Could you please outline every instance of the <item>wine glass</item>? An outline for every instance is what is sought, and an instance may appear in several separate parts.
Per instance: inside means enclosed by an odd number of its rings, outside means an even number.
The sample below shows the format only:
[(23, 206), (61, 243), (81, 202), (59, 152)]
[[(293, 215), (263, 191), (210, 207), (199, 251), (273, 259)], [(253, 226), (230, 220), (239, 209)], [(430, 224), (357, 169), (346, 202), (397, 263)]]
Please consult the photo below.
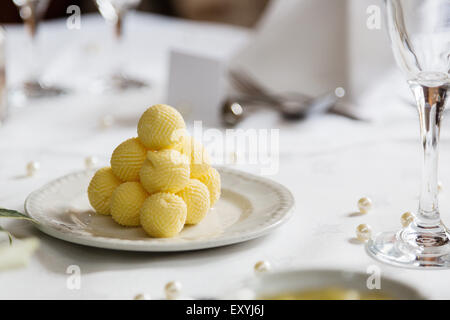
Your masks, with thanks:
[(438, 154), (440, 127), (443, 112), (447, 101), (450, 84), (449, 72), (450, 66), (450, 0), (386, 0), (388, 28), (394, 55), (398, 64), (405, 74), (417, 104), (419, 113), (421, 140), (424, 154), (423, 163), (422, 184), (418, 210), (411, 224), (398, 232), (391, 232), (381, 233), (367, 243), (366, 248), (369, 254), (381, 261), (394, 265), (406, 267), (423, 269), (434, 268), (450, 268), (450, 235), (440, 218), (438, 203)]
[[(114, 33), (116, 45), (119, 46), (123, 37), (123, 23), (125, 15), (128, 10), (135, 8), (138, 6), (141, 0), (94, 0), (98, 8), (100, 13), (106, 21), (112, 23), (114, 26)], [(133, 78), (122, 71), (119, 66), (123, 63), (117, 60), (115, 69), (112, 74), (101, 80), (98, 87), (102, 91), (124, 91), (130, 89), (139, 88), (148, 86), (146, 82)], [(122, 47), (115, 51), (122, 55)]]
[(28, 69), (30, 73), (27, 80), (18, 88), (14, 91), (14, 95), (20, 99), (25, 99), (25, 100), (44, 97), (58, 96), (67, 92), (65, 90), (57, 86), (44, 83), (40, 78), (40, 65), (38, 57), (37, 43), (38, 27), (40, 22), (48, 7), (50, 0), (13, 0), (14, 4), (18, 7), (20, 15), (24, 23), (27, 32), (30, 38), (29, 61)]

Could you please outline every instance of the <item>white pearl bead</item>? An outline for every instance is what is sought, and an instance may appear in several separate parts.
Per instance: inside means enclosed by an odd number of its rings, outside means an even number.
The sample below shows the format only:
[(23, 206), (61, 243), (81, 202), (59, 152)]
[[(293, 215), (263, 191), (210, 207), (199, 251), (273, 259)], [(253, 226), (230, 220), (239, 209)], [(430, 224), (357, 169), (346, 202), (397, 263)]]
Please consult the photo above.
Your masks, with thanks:
[(335, 95), (339, 98), (340, 98), (344, 97), (346, 93), (344, 88), (340, 87), (337, 87), (335, 90)]
[(407, 212), (403, 213), (400, 220), (403, 227), (407, 227), (409, 225), (414, 221), (414, 217), (412, 213), (410, 212)]
[(106, 115), (102, 117), (100, 121), (100, 126), (105, 129), (110, 127), (113, 126), (113, 125), (115, 121), (114, 117), (111, 115)]
[(98, 158), (94, 156), (89, 156), (85, 158), (85, 165), (86, 169), (91, 169), (95, 167), (98, 163)]
[(142, 294), (137, 294), (134, 298), (134, 300), (151, 300), (151, 296), (149, 294), (145, 293), (144, 294), (140, 293)]
[(40, 168), (40, 163), (36, 161), (32, 161), (28, 163), (27, 162), (26, 171), (28, 176), (33, 176)]
[(439, 192), (441, 192), (443, 189), (443, 185), (441, 181), (438, 181), (437, 185), (438, 191)]
[(170, 281), (172, 282), (168, 282), (165, 286), (165, 291), (166, 299), (171, 300), (176, 300), (179, 296), (181, 292), (182, 288), (182, 286), (180, 282), (176, 281)]
[(372, 207), (372, 203), (371, 199), (367, 197), (362, 197), (364, 198), (360, 198), (357, 204), (359, 211), (364, 214), (368, 212)]
[(257, 273), (263, 273), (267, 272), (271, 270), (271, 266), (269, 262), (267, 261), (258, 261), (254, 266), (254, 271)]
[(357, 239), (363, 242), (369, 240), (371, 237), (371, 229), (368, 225), (364, 224), (361, 224), (357, 226), (356, 231), (356, 235)]

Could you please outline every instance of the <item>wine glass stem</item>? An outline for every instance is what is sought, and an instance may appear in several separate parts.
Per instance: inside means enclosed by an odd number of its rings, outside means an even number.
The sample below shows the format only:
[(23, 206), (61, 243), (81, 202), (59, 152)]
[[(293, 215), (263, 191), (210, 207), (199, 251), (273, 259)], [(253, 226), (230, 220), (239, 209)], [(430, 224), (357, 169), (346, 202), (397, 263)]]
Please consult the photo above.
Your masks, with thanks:
[(28, 77), (29, 77), (28, 81), (38, 81), (39, 75), (38, 52), (37, 43), (38, 21), (36, 3), (28, 4), (28, 9), (31, 11), (28, 17), (24, 19), (24, 24), (28, 34), (30, 47), (29, 50), (29, 69), (30, 69)]
[(37, 42), (36, 35), (33, 35), (30, 40), (31, 40), (30, 45), (30, 52), (31, 56), (30, 61), (30, 71), (29, 80), (34, 81), (38, 81), (40, 76), (40, 67), (38, 62), (39, 60), (39, 52)]
[(123, 39), (123, 34), (124, 20), (125, 12), (119, 11), (117, 15), (117, 20), (115, 21), (114, 28), (114, 39), (115, 45), (117, 52), (117, 56), (115, 70), (116, 68), (115, 73), (119, 75), (120, 74), (121, 74), (123, 64), (125, 59), (124, 60)]
[(438, 205), (438, 160), (439, 144), (440, 126), (445, 104), (446, 95), (448, 84), (433, 86), (432, 87), (415, 82), (410, 82), (411, 88), (415, 96), (418, 107), (420, 123), (420, 127), (423, 152), (423, 164), (422, 183), (418, 213), (415, 222), (417, 226), (429, 229), (436, 227), (440, 225), (440, 215)]
[(116, 40), (117, 41), (121, 41), (123, 33), (123, 16), (124, 16), (122, 12), (119, 12), (117, 15), (117, 19), (114, 26), (114, 32)]

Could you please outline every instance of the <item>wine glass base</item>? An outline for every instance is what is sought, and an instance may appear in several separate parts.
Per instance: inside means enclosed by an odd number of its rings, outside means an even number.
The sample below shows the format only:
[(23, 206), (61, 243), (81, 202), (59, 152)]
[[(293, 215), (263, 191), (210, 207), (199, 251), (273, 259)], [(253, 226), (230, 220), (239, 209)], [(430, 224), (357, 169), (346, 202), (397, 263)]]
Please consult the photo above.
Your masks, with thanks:
[(18, 87), (11, 90), (10, 99), (14, 106), (23, 106), (26, 102), (43, 98), (49, 98), (61, 96), (67, 94), (67, 90), (63, 88), (55, 86), (45, 85), (40, 82), (36, 81), (27, 81)]
[(110, 76), (104, 79), (101, 79), (95, 82), (92, 87), (93, 91), (98, 92), (120, 92), (148, 87), (149, 87), (149, 84), (141, 80), (133, 78), (123, 74), (119, 73)]
[(413, 225), (403, 229), (398, 232), (387, 232), (379, 234), (373, 239), (369, 240), (366, 246), (367, 253), (377, 260), (394, 266), (418, 269), (450, 269), (450, 236), (443, 225), (440, 226), (438, 232), (422, 231), (420, 227)]
[(36, 101), (47, 98), (55, 98), (66, 94), (69, 92), (65, 89), (60, 87), (55, 86), (45, 85), (40, 82), (36, 81), (28, 81), (17, 87), (12, 89), (9, 94), (8, 99), (11, 106), (18, 108), (26, 106), (31, 102)]
[(29, 81), (24, 83), (20, 89), (25, 97), (29, 99), (43, 98), (48, 97), (53, 97), (63, 95), (67, 93), (65, 89), (56, 86), (50, 85), (45, 85), (40, 82), (34, 81)]

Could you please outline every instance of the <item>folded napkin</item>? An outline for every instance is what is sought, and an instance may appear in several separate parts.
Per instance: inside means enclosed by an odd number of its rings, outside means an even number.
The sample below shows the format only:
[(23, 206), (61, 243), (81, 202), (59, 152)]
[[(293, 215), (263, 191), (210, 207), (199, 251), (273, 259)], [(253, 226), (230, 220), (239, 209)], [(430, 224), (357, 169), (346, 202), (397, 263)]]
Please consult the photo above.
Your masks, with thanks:
[(230, 67), (236, 69), (243, 69), (252, 74), (267, 86), (278, 92), (296, 91), (312, 95), (318, 95), (342, 86), (348, 95), (355, 97), (369, 86), (392, 65), (392, 54), (388, 45), (387, 33), (382, 22), (380, 30), (367, 28), (367, 19), (372, 18), (373, 8), (378, 8), (380, 14), (385, 10), (381, 0), (277, 0), (272, 2), (265, 15), (261, 20), (253, 38), (234, 58)]

